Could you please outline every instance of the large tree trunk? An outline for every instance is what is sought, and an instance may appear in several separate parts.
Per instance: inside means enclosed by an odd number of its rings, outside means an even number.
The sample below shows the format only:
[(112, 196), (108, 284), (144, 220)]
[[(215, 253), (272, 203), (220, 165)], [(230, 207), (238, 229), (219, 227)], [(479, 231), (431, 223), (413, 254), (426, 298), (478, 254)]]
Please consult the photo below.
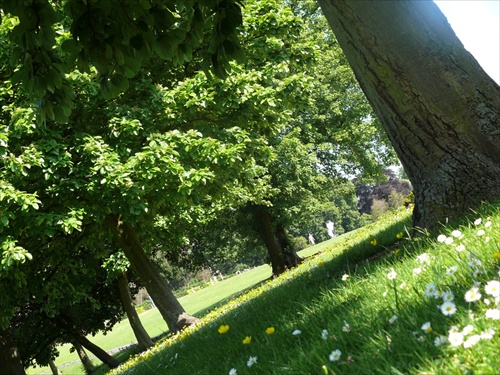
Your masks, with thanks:
[(148, 334), (142, 324), (135, 308), (133, 304), (133, 301), (131, 296), (127, 277), (125, 271), (117, 279), (121, 300), (128, 318), (129, 322), (138, 342), (138, 344), (142, 350), (145, 350), (153, 345), (153, 341)]
[(95, 367), (91, 360), (88, 356), (81, 344), (76, 341), (72, 342), (72, 343), (82, 363), (85, 370), (86, 374), (91, 375), (95, 371)]
[(186, 313), (184, 309), (174, 295), (170, 287), (161, 276), (150, 260), (142, 247), (133, 227), (128, 223), (123, 221), (119, 215), (110, 214), (106, 218), (105, 222), (117, 239), (120, 245), (122, 250), (130, 262), (133, 269), (142, 281), (148, 292), (169, 328), (171, 332), (176, 332), (187, 326), (194, 324), (198, 319)]
[(470, 53), (465, 50), (437, 6), (431, 1), (381, 1), (319, 0), (321, 7), (361, 86), (388, 135), (413, 185), (415, 198), (414, 226), (430, 227), (463, 213), (485, 200), (492, 200), (500, 195), (500, 88), (482, 69)]
[(95, 356), (110, 368), (114, 368), (119, 367), (120, 363), (117, 359), (110, 355), (105, 351), (90, 341), (83, 335), (74, 334), (74, 339), (85, 348), (95, 355)]
[(271, 261), (273, 276), (276, 276), (282, 273), (288, 268), (295, 266), (304, 260), (298, 256), (295, 251), (292, 250), (283, 227), (279, 226), (275, 228), (272, 216), (266, 206), (254, 206), (253, 209), (255, 219), (258, 227), (258, 231), (266, 247)]
[(16, 345), (12, 339), (8, 331), (0, 329), (0, 368), (3, 373), (11, 375), (24, 375), (25, 371)]

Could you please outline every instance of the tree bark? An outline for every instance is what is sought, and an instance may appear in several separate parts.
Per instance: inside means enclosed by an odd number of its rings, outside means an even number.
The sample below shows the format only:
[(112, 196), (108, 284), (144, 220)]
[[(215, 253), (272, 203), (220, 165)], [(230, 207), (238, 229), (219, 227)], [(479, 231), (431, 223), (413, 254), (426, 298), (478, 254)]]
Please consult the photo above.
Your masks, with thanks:
[(432, 227), (446, 220), (460, 215), (484, 201), (494, 200), (500, 193), (500, 88), (482, 69), (456, 36), (438, 7), (432, 1), (382, 1), (319, 0), (322, 9), (362, 88), (389, 137), (412, 183), (415, 197), (414, 225), (420, 227)]
[(15, 343), (7, 330), (0, 329), (0, 368), (3, 373), (11, 375), (24, 375), (25, 371), (21, 360), (19, 352)]
[(128, 318), (129, 322), (138, 342), (138, 344), (143, 351), (152, 346), (153, 346), (153, 342), (142, 324), (135, 308), (133, 304), (133, 301), (131, 296), (127, 277), (124, 271), (117, 279), (121, 300)]
[(59, 370), (54, 361), (52, 358), (50, 358), (48, 363), (53, 375), (62, 375), (62, 374)]
[(76, 341), (72, 342), (72, 343), (82, 363), (85, 370), (86, 374), (91, 375), (95, 371), (95, 367), (91, 360), (88, 356), (81, 344)]
[(105, 351), (90, 341), (83, 335), (74, 334), (74, 339), (85, 348), (95, 355), (95, 356), (110, 368), (114, 368), (119, 367), (120, 363), (117, 359), (110, 355)]
[(142, 281), (148, 292), (169, 328), (170, 332), (176, 332), (187, 326), (197, 323), (198, 319), (186, 313), (184, 309), (174, 295), (170, 287), (161, 276), (150, 260), (142, 247), (134, 229), (129, 223), (123, 221), (119, 215), (110, 214), (105, 218), (105, 223), (115, 236), (132, 267)]

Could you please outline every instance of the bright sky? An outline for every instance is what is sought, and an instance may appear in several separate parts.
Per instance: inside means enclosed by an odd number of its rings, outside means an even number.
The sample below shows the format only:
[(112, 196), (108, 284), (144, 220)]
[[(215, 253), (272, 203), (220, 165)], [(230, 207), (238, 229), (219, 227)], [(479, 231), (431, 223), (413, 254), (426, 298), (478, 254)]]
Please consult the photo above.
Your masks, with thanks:
[(446, 17), (451, 26), (468, 51), (473, 55), (483, 68), (496, 82), (500, 84), (500, 0), (434, 0)]

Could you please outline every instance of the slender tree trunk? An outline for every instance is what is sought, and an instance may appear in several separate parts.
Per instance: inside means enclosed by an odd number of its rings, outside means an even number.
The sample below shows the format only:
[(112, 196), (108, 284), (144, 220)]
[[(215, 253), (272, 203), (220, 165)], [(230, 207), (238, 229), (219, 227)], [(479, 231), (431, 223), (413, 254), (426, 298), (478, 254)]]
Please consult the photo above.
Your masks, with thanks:
[(95, 371), (95, 367), (84, 349), (81, 344), (76, 341), (72, 343), (84, 367), (85, 371), (88, 375), (90, 375)]
[(500, 88), (482, 69), (456, 36), (438, 7), (431, 1), (382, 1), (319, 0), (321, 7), (361, 86), (388, 135), (412, 183), (415, 197), (414, 226), (430, 227), (468, 211), (482, 202), (494, 199), (500, 195)]
[(138, 342), (138, 344), (143, 351), (152, 346), (153, 346), (153, 342), (145, 329), (142, 324), (135, 308), (133, 304), (133, 301), (131, 296), (127, 277), (125, 271), (117, 279), (121, 300), (128, 318), (129, 322)]
[(12, 339), (8, 331), (0, 329), (0, 368), (3, 373), (11, 375), (24, 375), (25, 371), (21, 360), (19, 352), (15, 343)]
[(80, 344), (96, 356), (100, 360), (110, 368), (114, 368), (119, 367), (120, 363), (117, 359), (110, 355), (105, 351), (90, 341), (82, 335), (75, 334), (74, 339)]
[(150, 260), (142, 247), (133, 227), (128, 223), (123, 221), (119, 215), (109, 214), (106, 219), (105, 223), (115, 236), (120, 244), (122, 250), (130, 262), (131, 266), (142, 281), (148, 292), (169, 328), (171, 332), (176, 332), (187, 326), (194, 324), (198, 319), (186, 313), (184, 309), (174, 295), (170, 287), (161, 276)]
[(53, 375), (62, 375), (62, 373), (60, 372), (53, 359), (49, 359), (49, 363), (48, 363)]

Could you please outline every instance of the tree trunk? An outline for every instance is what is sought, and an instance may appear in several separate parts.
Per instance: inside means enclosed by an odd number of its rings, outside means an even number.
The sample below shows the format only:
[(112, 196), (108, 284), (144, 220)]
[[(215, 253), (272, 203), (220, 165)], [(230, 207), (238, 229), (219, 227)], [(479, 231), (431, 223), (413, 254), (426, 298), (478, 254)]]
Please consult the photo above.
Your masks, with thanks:
[(110, 214), (106, 218), (105, 222), (117, 239), (120, 245), (122, 250), (130, 262), (132, 267), (142, 281), (148, 292), (169, 328), (170, 332), (176, 332), (187, 326), (197, 323), (198, 319), (186, 313), (184, 309), (173, 294), (170, 287), (161, 276), (150, 260), (142, 247), (133, 227), (128, 223), (123, 221), (119, 215)]
[(125, 271), (117, 279), (121, 300), (128, 318), (129, 322), (138, 342), (138, 344), (142, 350), (145, 350), (153, 345), (153, 341), (148, 334), (142, 324), (135, 308), (133, 304), (133, 301), (131, 296), (127, 277)]
[(119, 367), (120, 363), (117, 359), (110, 355), (105, 351), (98, 346), (89, 341), (87, 338), (82, 335), (74, 334), (74, 339), (80, 344), (96, 356), (100, 360), (110, 368), (114, 368)]
[(25, 371), (16, 345), (10, 336), (9, 332), (0, 328), (0, 368), (3, 373), (11, 375), (24, 375)]
[(50, 358), (48, 363), (53, 375), (62, 375), (62, 374), (59, 370), (54, 361), (52, 358)]
[(81, 344), (76, 341), (72, 342), (72, 343), (82, 363), (85, 370), (86, 374), (91, 375), (95, 371), (95, 367), (85, 351)]
[(319, 0), (321, 7), (361, 86), (389, 137), (412, 183), (415, 197), (414, 225), (420, 227), (432, 227), (446, 220), (460, 215), (484, 201), (495, 199), (500, 192), (500, 88), (482, 69), (456, 36), (437, 6), (432, 1), (381, 1)]
[(295, 266), (303, 261), (295, 252), (291, 250), (284, 228), (280, 226), (275, 229), (273, 223), (273, 218), (266, 206), (254, 206), (254, 215), (258, 228), (259, 233), (267, 249), (271, 262), (273, 275), (276, 276), (284, 272), (288, 268)]

